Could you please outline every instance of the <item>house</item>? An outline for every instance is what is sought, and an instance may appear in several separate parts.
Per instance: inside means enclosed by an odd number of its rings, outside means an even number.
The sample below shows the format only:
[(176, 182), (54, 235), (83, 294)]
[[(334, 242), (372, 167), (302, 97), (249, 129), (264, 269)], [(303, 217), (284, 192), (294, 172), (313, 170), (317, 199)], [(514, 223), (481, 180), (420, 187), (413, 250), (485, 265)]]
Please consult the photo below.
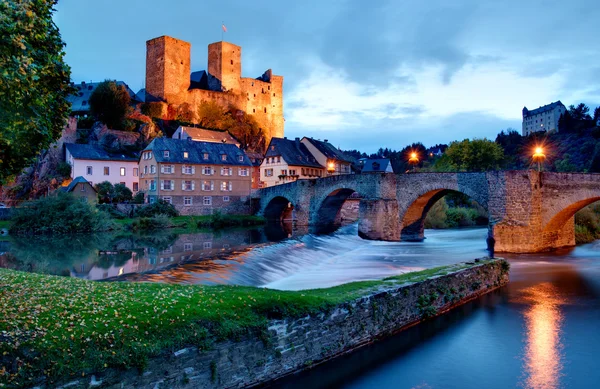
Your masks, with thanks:
[(90, 203), (97, 203), (97, 193), (94, 187), (84, 178), (79, 176), (70, 182), (68, 186), (59, 187), (58, 190), (62, 192), (70, 193), (77, 198)]
[(188, 140), (190, 138), (194, 141), (234, 144), (236, 147), (240, 147), (239, 141), (232, 136), (228, 131), (224, 131), (212, 130), (201, 128), (183, 126), (179, 126), (171, 138), (176, 139)]
[(390, 160), (386, 158), (380, 159), (366, 159), (363, 163), (362, 173), (394, 173)]
[(91, 185), (106, 181), (116, 184), (120, 183), (125, 185), (135, 193), (139, 190), (138, 157), (137, 153), (112, 153), (97, 145), (87, 144), (81, 144), (65, 143), (65, 161), (71, 165), (71, 178), (80, 176), (84, 177)]
[(527, 136), (536, 132), (558, 132), (558, 122), (561, 115), (567, 111), (567, 109), (561, 101), (557, 101), (530, 111), (525, 107), (523, 108), (522, 113), (523, 118), (522, 125), (522, 135)]
[(245, 151), (250, 160), (252, 164), (252, 171), (251, 175), (252, 189), (256, 189), (260, 188), (260, 167), (263, 161), (264, 157), (261, 153)]
[[(87, 116), (90, 112), (89, 100), (93, 92), (100, 83), (101, 82), (91, 82), (89, 83), (83, 82), (79, 84), (72, 83), (72, 86), (76, 89), (75, 93), (66, 99), (71, 103), (71, 111), (73, 116)], [(119, 86), (124, 86), (130, 96), (132, 104), (140, 103), (144, 100), (139, 100), (137, 96), (125, 82), (121, 81), (115, 82)]]
[(285, 138), (272, 138), (267, 149), (264, 160), (260, 166), (260, 187), (267, 187), (295, 181), (301, 179), (317, 178), (326, 176), (325, 167), (317, 162), (315, 158), (309, 151), (305, 144), (301, 142), (299, 137), (292, 141)]
[(155, 138), (142, 153), (139, 162), (141, 185), (146, 194), (146, 201), (151, 203), (161, 199), (172, 204), (183, 214), (209, 214), (216, 210), (225, 213), (250, 213), (250, 207), (248, 202), (251, 189), (251, 173), (252, 163), (246, 154), (233, 144), (223, 143), (201, 142), (168, 138)]
[(328, 175), (352, 174), (352, 166), (353, 160), (329, 143), (327, 139), (323, 141), (317, 140), (313, 138), (304, 137), (301, 141), (306, 147), (320, 165), (325, 166)]

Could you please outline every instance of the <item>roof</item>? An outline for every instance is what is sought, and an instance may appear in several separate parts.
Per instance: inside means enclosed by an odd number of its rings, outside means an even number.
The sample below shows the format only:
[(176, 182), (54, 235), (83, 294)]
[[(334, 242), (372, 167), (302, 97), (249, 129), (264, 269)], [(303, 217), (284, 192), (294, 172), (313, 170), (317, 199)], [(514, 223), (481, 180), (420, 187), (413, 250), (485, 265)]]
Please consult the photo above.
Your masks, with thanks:
[(272, 138), (269, 144), (265, 157), (272, 157), (281, 156), (288, 165), (322, 168), (325, 168), (319, 164), (311, 153), (310, 153), (305, 145), (301, 143), (299, 139), (293, 140), (289, 140), (285, 138)]
[(384, 172), (387, 170), (389, 163), (390, 165), (390, 160), (386, 158), (387, 159), (368, 159), (364, 161), (362, 172)]
[(264, 158), (264, 155), (260, 153), (256, 152), (246, 151), (246, 154), (250, 159), (254, 167), (255, 166), (260, 166)]
[(86, 183), (90, 185), (91, 188), (95, 190), (95, 189), (86, 179), (81, 176), (78, 176), (72, 181), (71, 182), (68, 186), (59, 188), (61, 191), (66, 192), (72, 192), (75, 188), (77, 184), (82, 183)]
[(111, 153), (98, 145), (88, 144), (83, 144), (65, 143), (65, 147), (73, 157), (74, 159), (93, 160), (118, 161), (124, 161), (137, 162), (139, 158), (138, 153), (127, 153), (123, 152), (119, 153)]
[[(247, 155), (243, 151), (233, 144), (205, 142), (167, 138), (155, 138), (145, 150), (150, 150), (154, 151), (154, 157), (158, 163), (172, 162), (171, 163), (191, 164), (251, 166), (251, 162)], [(164, 151), (169, 151), (169, 157), (164, 156)], [(222, 160), (223, 153), (227, 156), (226, 161)], [(184, 152), (188, 152), (188, 158), (184, 158)], [(204, 159), (204, 153), (208, 153), (208, 159)], [(239, 156), (243, 156), (243, 161), (239, 162)]]
[(352, 163), (354, 161), (349, 157), (347, 156), (327, 141), (323, 141), (317, 140), (313, 138), (304, 137), (303, 140), (305, 139), (311, 143), (314, 147), (328, 159), (330, 159)]
[[(90, 112), (89, 100), (92, 93), (95, 89), (101, 82), (91, 82), (89, 83), (83, 82), (79, 84), (71, 84), (77, 89), (76, 93), (68, 97), (67, 99), (71, 104), (71, 111), (76, 112)], [(125, 82), (121, 81), (117, 81), (116, 85), (124, 85), (130, 96), (131, 100), (138, 101), (138, 97), (136, 95), (129, 87)]]
[[(185, 131), (188, 136), (192, 138), (192, 140), (197, 141), (217, 143), (224, 143), (233, 144), (239, 146), (240, 142), (235, 138), (227, 131), (213, 130), (202, 128), (190, 127), (184, 126), (180, 126), (178, 129)], [(173, 136), (175, 138), (175, 132)]]
[(539, 114), (554, 110), (554, 109), (558, 107), (562, 107), (565, 108), (564, 104), (559, 100), (559, 101), (548, 104), (533, 110), (529, 110), (525, 107), (523, 111), (525, 117)]
[(190, 80), (190, 85), (189, 89), (199, 89), (215, 91), (222, 91), (221, 81), (206, 71), (202, 70), (200, 71), (196, 71), (191, 73)]

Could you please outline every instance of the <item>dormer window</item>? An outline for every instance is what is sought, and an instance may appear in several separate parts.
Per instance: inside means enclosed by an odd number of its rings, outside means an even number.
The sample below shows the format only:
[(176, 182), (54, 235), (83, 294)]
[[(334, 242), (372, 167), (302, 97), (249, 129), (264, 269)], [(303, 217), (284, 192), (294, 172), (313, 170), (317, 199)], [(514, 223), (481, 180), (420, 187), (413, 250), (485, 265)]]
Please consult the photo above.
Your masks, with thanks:
[(189, 153), (186, 151), (183, 152), (183, 157), (184, 159), (188, 159), (189, 157)]
[(164, 150), (166, 151), (163, 151), (163, 157), (165, 158), (169, 158), (170, 156), (170, 152), (168, 150)]
[(204, 160), (208, 160), (209, 158), (209, 154), (205, 152), (204, 154), (203, 152), (203, 158)]
[(226, 154), (222, 154), (221, 156), (221, 160), (223, 161), (227, 161), (227, 156)]
[(273, 144), (271, 147), (272, 152), (273, 151), (275, 150), (275, 146)]
[(243, 155), (239, 155), (238, 160), (240, 161), (238, 162), (243, 162), (244, 160), (244, 156)]

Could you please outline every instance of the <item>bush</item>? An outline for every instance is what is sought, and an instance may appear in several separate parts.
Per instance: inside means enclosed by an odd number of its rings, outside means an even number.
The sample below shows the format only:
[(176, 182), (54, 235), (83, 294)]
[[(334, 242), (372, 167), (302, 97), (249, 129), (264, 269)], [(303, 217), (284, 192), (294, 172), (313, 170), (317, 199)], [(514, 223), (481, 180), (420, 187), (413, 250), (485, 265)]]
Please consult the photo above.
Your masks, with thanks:
[(596, 239), (596, 235), (591, 232), (590, 232), (586, 226), (579, 225), (575, 225), (575, 238), (576, 244), (590, 243)]
[(473, 209), (458, 207), (460, 208), (449, 208), (446, 214), (447, 218), (446, 222), (449, 228), (458, 227), (471, 226), (475, 225), (474, 219), (477, 217), (477, 212)]
[(81, 117), (77, 119), (77, 129), (91, 129), (95, 123), (95, 119), (91, 116), (86, 116), (88, 117)]
[(209, 227), (217, 229), (225, 227), (242, 226), (246, 226), (261, 225), (265, 223), (265, 219), (261, 217), (256, 216), (242, 215), (224, 215), (219, 212), (215, 212), (215, 213), (207, 217), (203, 217), (197, 224), (198, 228)]
[(145, 197), (144, 192), (140, 192), (142, 191), (138, 192), (133, 196), (132, 201), (133, 204), (142, 204), (144, 203), (144, 199)]
[(70, 194), (59, 192), (58, 194), (26, 203), (22, 207), (17, 208), (12, 219), (11, 232), (17, 234), (59, 234), (102, 231), (112, 229), (112, 224), (107, 214), (98, 210), (94, 205), (81, 201)]
[(60, 162), (57, 167), (57, 172), (61, 177), (66, 178), (70, 177), (72, 168), (70, 164), (66, 162)]
[(163, 229), (171, 227), (169, 216), (162, 214), (151, 217), (143, 217), (139, 219), (134, 221), (131, 225), (131, 229), (135, 231), (146, 231), (150, 230)]
[(134, 214), (135, 217), (142, 217), (147, 218), (159, 215), (165, 215), (169, 217), (174, 217), (179, 216), (179, 213), (172, 204), (166, 202), (162, 200), (158, 200), (157, 202), (150, 204), (144, 206), (137, 209)]
[(126, 214), (120, 211), (114, 206), (110, 204), (101, 204), (97, 206), (98, 209), (108, 214), (111, 218), (116, 219), (124, 219), (128, 216)]
[(425, 220), (425, 228), (442, 229), (447, 228), (447, 223), (446, 225), (448, 206), (445, 198), (442, 198), (433, 205), (427, 214)]

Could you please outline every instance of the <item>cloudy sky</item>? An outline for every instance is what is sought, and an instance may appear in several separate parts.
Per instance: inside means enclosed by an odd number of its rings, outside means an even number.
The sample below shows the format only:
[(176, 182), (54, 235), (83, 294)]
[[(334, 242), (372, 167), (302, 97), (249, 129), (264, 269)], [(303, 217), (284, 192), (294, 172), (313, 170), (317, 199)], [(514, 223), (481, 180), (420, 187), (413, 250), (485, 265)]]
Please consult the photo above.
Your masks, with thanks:
[(195, 0), (59, 0), (55, 20), (67, 45), (66, 51), (74, 82), (122, 79), (136, 91), (145, 85), (145, 41), (161, 35), (169, 35), (192, 43), (192, 70), (207, 69), (207, 44), (221, 39), (221, 22), (227, 26), (226, 40), (242, 46), (242, 72), (244, 77), (258, 77), (268, 68), (284, 76), (285, 132), (288, 137), (305, 135), (328, 139), (337, 146), (371, 152), (381, 147), (399, 149), (412, 142), (422, 141), (426, 146), (474, 137), (494, 139), (498, 132), (509, 127), (520, 129), (521, 111), (524, 105), (531, 109), (560, 99), (566, 105), (584, 102), (593, 107), (600, 105), (600, 47), (597, 42), (600, 22), (600, 9), (594, 0), (555, 1), (551, 0), (403, 0), (305, 0), (301, 1)]

